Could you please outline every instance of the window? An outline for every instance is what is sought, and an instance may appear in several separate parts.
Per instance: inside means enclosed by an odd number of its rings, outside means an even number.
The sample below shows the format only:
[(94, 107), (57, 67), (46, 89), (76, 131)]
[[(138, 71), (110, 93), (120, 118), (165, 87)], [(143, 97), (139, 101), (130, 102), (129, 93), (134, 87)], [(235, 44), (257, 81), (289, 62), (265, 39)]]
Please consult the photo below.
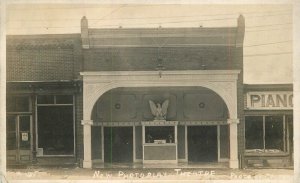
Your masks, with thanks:
[(174, 134), (175, 128), (174, 126), (146, 126), (145, 129), (145, 142), (148, 143), (174, 143), (175, 138)]
[(265, 148), (268, 149), (277, 149), (282, 151), (284, 150), (283, 145), (284, 144), (283, 141), (283, 117), (281, 116), (266, 116), (265, 119)]
[(74, 155), (74, 117), (73, 95), (58, 95), (54, 96), (48, 95), (42, 96), (37, 96), (37, 105), (38, 141), (38, 147), (43, 149), (43, 155)]
[(263, 132), (264, 134), (263, 125), (263, 116), (247, 116), (245, 125), (246, 131), (245, 135), (246, 141), (246, 149), (264, 149), (264, 143)]
[(247, 150), (251, 149), (256, 151), (254, 152), (280, 152), (285, 151), (285, 130), (284, 126), (285, 126), (284, 116), (278, 116), (280, 115), (276, 116), (246, 116), (245, 119), (245, 137), (246, 143), (245, 145)]
[(73, 104), (73, 96), (71, 95), (41, 95), (37, 97), (37, 103), (40, 104)]
[(31, 110), (30, 101), (30, 97), (28, 96), (7, 96), (7, 112), (30, 112)]
[(7, 123), (6, 129), (7, 139), (6, 146), (7, 150), (16, 150), (17, 147), (16, 142), (16, 116), (14, 116), (8, 115), (7, 118), (6, 123), (7, 121), (6, 125)]

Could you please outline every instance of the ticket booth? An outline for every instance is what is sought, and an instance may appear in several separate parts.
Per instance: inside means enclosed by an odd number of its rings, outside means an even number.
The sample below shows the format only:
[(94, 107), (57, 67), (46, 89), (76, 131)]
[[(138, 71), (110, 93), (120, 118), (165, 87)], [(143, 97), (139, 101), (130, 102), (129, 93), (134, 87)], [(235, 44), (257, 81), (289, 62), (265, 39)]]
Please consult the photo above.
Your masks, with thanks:
[(142, 127), (143, 149), (143, 163), (163, 163), (161, 164), (170, 163), (178, 163), (177, 148), (177, 129), (178, 121), (173, 121), (156, 120), (152, 121), (148, 121), (142, 122)]

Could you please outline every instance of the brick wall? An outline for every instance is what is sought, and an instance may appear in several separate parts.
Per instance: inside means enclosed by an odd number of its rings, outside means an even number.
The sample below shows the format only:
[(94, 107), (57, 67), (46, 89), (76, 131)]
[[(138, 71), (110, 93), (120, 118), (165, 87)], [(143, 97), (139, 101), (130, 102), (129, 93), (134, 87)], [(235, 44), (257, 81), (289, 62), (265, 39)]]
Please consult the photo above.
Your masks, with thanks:
[(96, 71), (125, 70), (155, 70), (158, 64), (158, 59), (162, 60), (161, 64), (165, 67), (166, 70), (185, 70), (210, 69), (214, 70), (225, 69), (236, 69), (241, 67), (236, 63), (237, 59), (233, 59), (235, 47), (227, 47), (223, 46), (213, 47), (214, 46), (206, 47), (182, 47), (152, 48), (139, 47), (129, 48), (110, 48), (92, 49), (84, 50), (84, 71)]
[(70, 80), (77, 78), (82, 65), (81, 42), (78, 36), (60, 35), (45, 35), (41, 36), (8, 36), (7, 41), (7, 81), (38, 81), (61, 80)]

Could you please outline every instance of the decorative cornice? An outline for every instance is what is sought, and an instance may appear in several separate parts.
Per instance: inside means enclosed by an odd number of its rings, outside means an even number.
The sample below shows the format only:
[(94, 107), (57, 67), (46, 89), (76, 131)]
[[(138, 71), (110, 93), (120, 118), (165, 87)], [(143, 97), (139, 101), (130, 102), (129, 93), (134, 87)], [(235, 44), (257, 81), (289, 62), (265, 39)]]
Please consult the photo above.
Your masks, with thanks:
[[(162, 71), (167, 75), (230, 75), (234, 74), (235, 75), (240, 73), (240, 70), (174, 70), (170, 71)], [(95, 72), (91, 71), (87, 71), (85, 72), (80, 72), (81, 75), (86, 76), (97, 76), (95, 75), (104, 76), (112, 76), (117, 75), (124, 76), (128, 75), (132, 76), (147, 75), (156, 75), (157, 73), (157, 71), (101, 71)]]
[(140, 122), (116, 122), (110, 121), (112, 122), (95, 122), (94, 121), (93, 126), (103, 126), (107, 127), (122, 126), (141, 126)]
[(191, 126), (196, 125), (194, 126), (203, 125), (201, 126), (210, 125), (227, 125), (227, 121), (181, 121), (180, 120), (179, 125), (187, 125)]
[(194, 80), (209, 81), (223, 81), (221, 82), (230, 81), (236, 81), (240, 72), (239, 70), (173, 70), (171, 71), (110, 71), (88, 72), (82, 72), (79, 74), (83, 76), (83, 81), (86, 83), (97, 83), (101, 82), (108, 83), (112, 82), (131, 81), (153, 81), (157, 82), (158, 78), (161, 82), (165, 81), (169, 82), (183, 80), (196, 81)]
[(173, 125), (171, 126), (178, 125), (178, 121), (174, 121), (158, 120), (155, 120), (151, 121), (143, 121), (140, 123), (144, 126), (168, 126)]
[(172, 37), (170, 38), (177, 37), (217, 37), (226, 36), (226, 37), (230, 36), (235, 37), (236, 33), (237, 27), (185, 27), (181, 28), (104, 28), (100, 29), (90, 28), (88, 29), (89, 35), (92, 38), (113, 38), (111, 39), (120, 38), (136, 38), (137, 36), (142, 37), (153, 37), (157, 38), (164, 37), (162, 38), (168, 37)]
[(193, 125), (197, 126), (202, 125), (202, 126), (209, 125), (227, 125), (228, 123), (228, 121), (224, 120), (222, 121), (151, 121), (133, 122), (127, 122), (129, 121), (121, 122), (112, 121), (110, 122), (93, 122), (93, 126), (107, 126), (111, 127), (116, 126), (139, 126), (143, 125), (148, 126), (154, 126), (173, 125), (186, 125), (193, 126)]

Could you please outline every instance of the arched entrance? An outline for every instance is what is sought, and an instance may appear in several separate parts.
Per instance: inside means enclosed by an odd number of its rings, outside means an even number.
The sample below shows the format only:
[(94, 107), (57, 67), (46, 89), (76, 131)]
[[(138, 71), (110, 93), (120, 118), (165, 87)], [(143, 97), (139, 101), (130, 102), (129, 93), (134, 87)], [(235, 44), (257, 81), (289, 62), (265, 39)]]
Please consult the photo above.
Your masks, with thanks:
[[(213, 163), (228, 161), (229, 157), (229, 139), (227, 119), (228, 119), (228, 110), (226, 105), (222, 98), (213, 91), (203, 87), (132, 87), (130, 88), (116, 88), (108, 91), (101, 96), (94, 105), (91, 119), (93, 120), (92, 133), (92, 158), (93, 162), (110, 163), (145, 162), (143, 159), (143, 144), (149, 145), (153, 145), (154, 140), (165, 139), (167, 143), (177, 143), (177, 160), (180, 162), (201, 162), (215, 162)], [(145, 138), (149, 135), (153, 138), (151, 143), (149, 138), (143, 142), (142, 129), (142, 123), (147, 121), (153, 124), (153, 115), (150, 108), (149, 101), (154, 101), (157, 103), (161, 103), (167, 100), (169, 104), (166, 117), (166, 121), (177, 121), (176, 132), (177, 138), (173, 139), (175, 133), (171, 132), (172, 140), (169, 140), (167, 136), (174, 127), (170, 126), (146, 127), (145, 132)]]
[(125, 87), (186, 87), (199, 86), (207, 88), (218, 94), (224, 101), (228, 109), (229, 116), (227, 120), (230, 130), (230, 157), (229, 164), (230, 168), (238, 168), (237, 137), (237, 125), (238, 121), (237, 116), (237, 82), (239, 71), (227, 70), (229, 71), (222, 71), (203, 70), (199, 71), (165, 71), (162, 73), (159, 71), (134, 71), (130, 72), (126, 71), (96, 72), (84, 72), (80, 74), (83, 75), (83, 116), (82, 125), (84, 125), (84, 157), (83, 168), (92, 168), (91, 153), (91, 126), (93, 125), (92, 114), (93, 107), (98, 99), (106, 92), (114, 88)]

